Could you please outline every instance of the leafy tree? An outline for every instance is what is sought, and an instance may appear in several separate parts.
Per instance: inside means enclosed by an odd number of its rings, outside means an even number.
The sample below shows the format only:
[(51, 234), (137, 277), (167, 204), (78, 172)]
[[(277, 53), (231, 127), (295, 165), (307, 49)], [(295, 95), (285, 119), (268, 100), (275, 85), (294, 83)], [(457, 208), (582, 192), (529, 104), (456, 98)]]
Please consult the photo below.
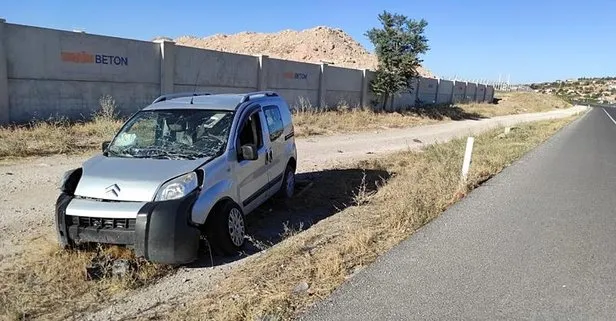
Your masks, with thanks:
[(424, 19), (417, 21), (400, 14), (393, 14), (385, 11), (377, 16), (382, 25), (382, 28), (373, 28), (365, 33), (373, 44), (378, 58), (378, 65), (375, 78), (370, 84), (370, 89), (382, 103), (384, 109), (391, 95), (410, 85), (410, 80), (418, 75), (417, 69), (423, 61), (418, 56), (425, 53), (429, 50), (428, 41), (424, 34), (427, 23)]

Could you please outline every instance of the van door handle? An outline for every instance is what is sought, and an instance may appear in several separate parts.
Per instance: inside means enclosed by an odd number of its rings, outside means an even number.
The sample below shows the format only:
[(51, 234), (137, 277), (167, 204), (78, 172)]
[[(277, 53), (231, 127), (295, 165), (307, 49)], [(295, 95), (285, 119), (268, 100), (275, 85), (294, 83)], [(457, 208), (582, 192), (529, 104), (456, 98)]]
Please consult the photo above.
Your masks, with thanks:
[(273, 153), (271, 149), (268, 151), (269, 159), (270, 164), (273, 160)]

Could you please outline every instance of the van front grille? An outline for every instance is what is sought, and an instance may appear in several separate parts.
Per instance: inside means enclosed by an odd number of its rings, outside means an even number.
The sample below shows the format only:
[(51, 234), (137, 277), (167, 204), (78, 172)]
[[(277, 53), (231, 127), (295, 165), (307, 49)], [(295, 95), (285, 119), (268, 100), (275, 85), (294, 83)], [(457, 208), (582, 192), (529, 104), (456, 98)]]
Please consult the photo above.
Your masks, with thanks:
[(113, 229), (134, 230), (135, 228), (136, 219), (122, 218), (105, 218), (93, 217), (71, 216), (67, 216), (67, 220), (68, 225), (73, 225), (81, 227), (91, 227), (105, 229)]

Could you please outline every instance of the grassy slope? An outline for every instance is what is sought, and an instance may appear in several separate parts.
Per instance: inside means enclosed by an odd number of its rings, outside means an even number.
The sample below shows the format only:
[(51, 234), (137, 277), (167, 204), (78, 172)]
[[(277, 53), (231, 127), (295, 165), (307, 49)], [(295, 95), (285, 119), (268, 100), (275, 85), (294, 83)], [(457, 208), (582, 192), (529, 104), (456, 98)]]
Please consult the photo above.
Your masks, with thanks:
[[(104, 305), (115, 294), (124, 293), (155, 281), (160, 277), (172, 271), (171, 267), (151, 263), (141, 259), (135, 259), (132, 251), (117, 246), (85, 251), (65, 251), (60, 249), (55, 241), (47, 238), (32, 240), (27, 246), (28, 250), (0, 268), (0, 320), (67, 320), (73, 313)], [(86, 281), (85, 269), (94, 259), (110, 264), (112, 259), (128, 259), (135, 265), (133, 272), (121, 278), (108, 275), (96, 281)]]
[[(202, 316), (215, 320), (242, 320), (265, 315), (276, 315), (289, 319), (308, 305), (326, 296), (357, 269), (370, 263), (379, 255), (434, 218), (478, 183), (490, 177), (548, 137), (572, 119), (522, 125), (504, 138), (498, 138), (497, 130), (477, 136), (473, 162), (468, 185), (461, 186), (458, 179), (464, 148), (464, 140), (458, 140), (428, 147), (423, 152), (401, 152), (373, 160), (360, 162), (341, 169), (380, 173), (381, 178), (370, 174), (365, 181), (346, 181), (338, 176), (336, 184), (317, 184), (299, 199), (295, 200), (298, 204), (318, 198), (320, 202), (333, 201), (323, 195), (334, 195), (336, 190), (350, 190), (352, 206), (300, 233), (288, 233), (289, 237), (260, 256), (237, 269), (214, 290), (203, 294), (195, 305), (164, 317), (179, 319), (196, 319)], [(42, 238), (28, 244), (28, 250), (0, 269), (0, 319), (65, 319), (73, 313), (105, 305), (114, 295), (154, 282), (160, 276), (170, 272), (172, 268), (137, 261), (138, 270), (124, 279), (106, 278), (99, 281), (87, 281), (84, 277), (84, 267), (94, 256), (129, 257), (133, 255), (114, 247), (103, 251), (75, 252), (60, 251), (53, 241)], [(299, 282), (306, 282), (310, 287), (307, 295), (294, 295), (292, 290)], [(382, 187), (373, 193), (375, 184)]]

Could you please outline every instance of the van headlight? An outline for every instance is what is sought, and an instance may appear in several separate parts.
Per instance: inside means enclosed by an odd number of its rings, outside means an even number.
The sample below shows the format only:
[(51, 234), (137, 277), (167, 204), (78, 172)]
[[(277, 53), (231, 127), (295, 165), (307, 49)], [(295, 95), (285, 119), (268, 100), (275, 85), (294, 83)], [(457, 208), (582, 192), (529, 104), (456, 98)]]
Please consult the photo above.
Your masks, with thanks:
[(177, 199), (181, 198), (187, 195), (197, 188), (198, 184), (198, 180), (196, 172), (192, 172), (175, 178), (169, 181), (162, 185), (157, 194), (155, 200), (158, 201), (163, 201)]

